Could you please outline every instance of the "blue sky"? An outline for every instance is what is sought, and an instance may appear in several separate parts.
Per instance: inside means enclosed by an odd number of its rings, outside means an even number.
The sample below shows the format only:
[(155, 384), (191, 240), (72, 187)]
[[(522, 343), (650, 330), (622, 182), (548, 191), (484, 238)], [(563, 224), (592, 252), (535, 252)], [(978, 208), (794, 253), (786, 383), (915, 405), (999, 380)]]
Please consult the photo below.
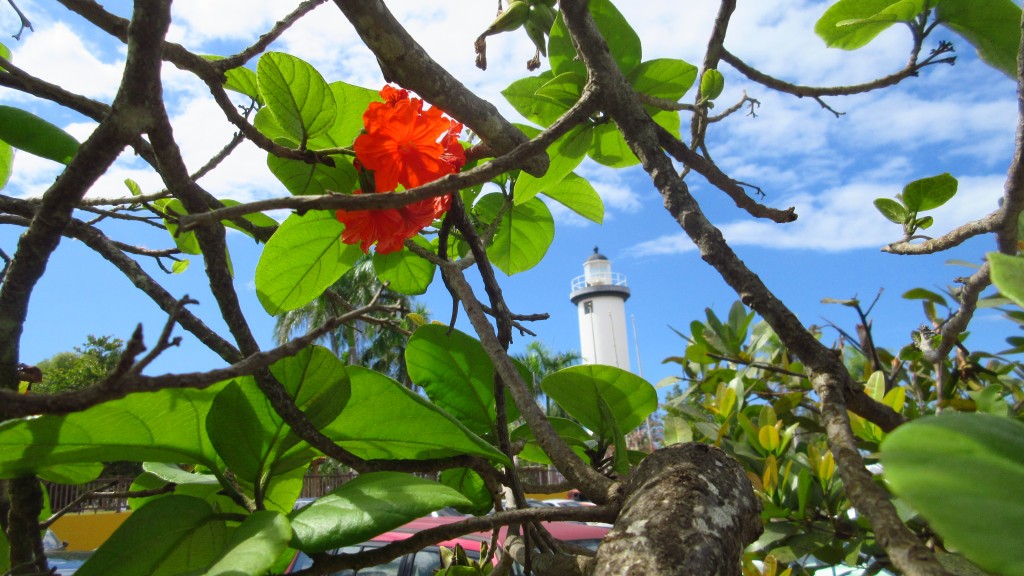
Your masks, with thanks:
[[(869, 303), (880, 288), (885, 290), (872, 316), (880, 344), (894, 349), (909, 342), (909, 333), (923, 321), (919, 304), (899, 297), (917, 285), (939, 291), (970, 269), (944, 264), (950, 258), (976, 262), (993, 246), (988, 237), (971, 241), (950, 253), (919, 257), (885, 255), (878, 248), (899, 238), (899, 229), (882, 218), (870, 204), (875, 197), (896, 195), (911, 180), (950, 171), (961, 183), (957, 197), (935, 213), (934, 235), (993, 210), (999, 197), (1012, 150), (1016, 111), (1014, 82), (979, 62), (968, 44), (940, 28), (926, 47), (948, 38), (956, 44), (957, 65), (928, 68), (919, 76), (881, 93), (827, 100), (845, 115), (837, 118), (811, 100), (779, 95), (749, 83), (723, 64), (727, 87), (718, 102), (734, 102), (745, 92), (761, 101), (756, 118), (738, 114), (711, 130), (708, 143), (715, 159), (730, 175), (763, 188), (766, 203), (781, 208), (796, 205), (800, 220), (788, 226), (754, 221), (696, 176), (689, 178), (692, 191), (746, 262), (807, 324), (833, 322), (851, 332), (856, 318), (850, 309), (820, 303), (821, 299), (858, 297)], [(556, 351), (579, 348), (576, 312), (568, 298), (570, 282), (596, 245), (628, 279), (632, 292), (626, 313), (636, 321), (643, 375), (653, 383), (678, 372), (661, 359), (683, 352), (684, 343), (668, 326), (684, 330), (710, 306), (723, 315), (736, 297), (701, 259), (662, 206), (659, 196), (639, 168), (617, 172), (587, 164), (579, 170), (594, 184), (606, 203), (607, 217), (599, 227), (554, 206), (557, 235), (544, 261), (535, 269), (507, 279), (503, 289), (515, 313), (549, 312), (552, 319), (532, 326), (541, 341)], [(31, 363), (81, 344), (89, 334), (127, 337), (140, 321), (151, 344), (164, 322), (163, 314), (104, 261), (74, 241), (63, 241), (33, 297), (22, 345), (22, 360)], [(908, 31), (897, 25), (865, 49), (853, 53), (828, 49), (811, 31), (827, 2), (781, 0), (740, 4), (731, 26), (726, 47), (745, 61), (784, 80), (811, 85), (851, 84), (896, 71), (905, 61), (910, 42)], [(19, 1), (36, 28), (17, 42), (9, 37), (18, 30), (15, 14), (5, 5), (0, 8), (0, 30), (16, 64), (35, 74), (92, 97), (110, 101), (124, 60), (124, 47), (84, 28), (80, 19), (51, 2)], [(474, 68), (472, 41), (493, 17), (494, 3), (480, 0), (404, 1), (387, 3), (436, 59), (518, 121), (498, 92), (526, 72), (524, 63), (533, 53), (524, 36), (489, 38), (489, 71)], [(170, 38), (197, 52), (230, 54), (269, 28), (293, 4), (272, 0), (176, 0)], [(339, 80), (374, 88), (384, 83), (375, 62), (331, 3), (325, 4), (273, 47), (307, 59), (330, 81)], [(699, 63), (717, 1), (679, 2), (617, 2), (644, 40), (644, 58), (671, 57)], [(233, 134), (200, 84), (169, 65), (164, 73), (170, 113), (187, 161), (195, 169)], [(245, 201), (287, 193), (269, 174), (264, 153), (247, 146), (202, 182), (214, 195)], [(230, 240), (237, 284), (258, 336), (269, 347), (273, 322), (256, 301), (252, 278), (259, 251), (249, 239), (232, 233)], [(143, 264), (177, 296), (188, 294), (202, 302), (194, 310), (215, 327), (222, 327), (198, 261), (184, 274), (166, 277), (150, 261)], [(19, 153), (11, 181), (2, 193), (17, 196), (39, 195), (59, 172), (56, 164)], [(156, 177), (127, 153), (89, 195), (108, 198), (126, 195), (121, 180), (133, 177), (150, 193), (161, 187)], [(154, 373), (202, 370), (220, 361), (184, 333), (185, 345), (169, 351), (147, 371)], [(0, 89), (0, 103), (33, 109), (83, 139), (95, 124), (10, 90)], [(969, 344), (997, 351), (1014, 329), (994, 312), (982, 311), (976, 319)], [(144, 227), (110, 226), (107, 233), (119, 240), (155, 248), (170, 246), (167, 235)], [(451, 303), (439, 282), (422, 299), (437, 318), (447, 318)], [(0, 247), (12, 255), (20, 229), (0, 226)], [(125, 1), (104, 4), (125, 15)], [(832, 343), (837, 332), (825, 329), (824, 339)], [(520, 336), (517, 349), (531, 340)]]

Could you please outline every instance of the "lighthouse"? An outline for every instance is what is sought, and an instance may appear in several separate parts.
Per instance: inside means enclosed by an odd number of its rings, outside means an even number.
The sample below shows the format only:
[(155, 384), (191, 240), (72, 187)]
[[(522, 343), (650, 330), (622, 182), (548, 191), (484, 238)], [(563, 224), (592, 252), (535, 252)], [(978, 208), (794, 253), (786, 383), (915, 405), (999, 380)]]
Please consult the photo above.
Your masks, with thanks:
[(630, 371), (630, 366), (625, 309), (625, 303), (631, 294), (624, 275), (613, 272), (610, 260), (595, 248), (594, 253), (583, 262), (584, 274), (573, 279), (571, 286), (570, 301), (578, 308), (582, 363), (587, 364), (598, 364), (609, 365)]

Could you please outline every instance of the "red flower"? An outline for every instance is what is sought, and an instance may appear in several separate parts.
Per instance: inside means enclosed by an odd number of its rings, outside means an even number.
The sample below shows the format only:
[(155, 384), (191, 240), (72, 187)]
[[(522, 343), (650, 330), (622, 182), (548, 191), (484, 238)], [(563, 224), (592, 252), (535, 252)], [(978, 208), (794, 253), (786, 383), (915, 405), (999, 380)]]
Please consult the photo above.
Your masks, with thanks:
[[(466, 157), (458, 138), (462, 130), (461, 124), (447, 117), (436, 106), (423, 111), (423, 100), (410, 97), (407, 90), (386, 86), (379, 92), (385, 101), (371, 103), (363, 116), (365, 132), (357, 138), (354, 145), (357, 168), (373, 171), (375, 193), (390, 193), (396, 191), (399, 185), (407, 189), (417, 187), (458, 171), (466, 164)], [(376, 242), (378, 252), (383, 254), (400, 250), (405, 239), (413, 237), (449, 209), (450, 198), (446, 196), (422, 201), (397, 209), (366, 211), (337, 211), (336, 216), (346, 227), (341, 239), (349, 244), (359, 243), (365, 253)]]
[[(376, 252), (382, 254), (391, 253), (402, 249), (405, 240), (418, 234), (420, 230), (429, 225), (449, 208), (451, 196), (430, 198), (396, 209), (366, 210), (351, 211), (341, 210), (336, 211), (336, 217), (345, 227), (341, 237), (343, 242), (349, 244), (359, 243), (362, 250), (367, 254), (371, 245), (376, 242)], [(362, 190), (355, 190), (356, 195), (362, 194)]]

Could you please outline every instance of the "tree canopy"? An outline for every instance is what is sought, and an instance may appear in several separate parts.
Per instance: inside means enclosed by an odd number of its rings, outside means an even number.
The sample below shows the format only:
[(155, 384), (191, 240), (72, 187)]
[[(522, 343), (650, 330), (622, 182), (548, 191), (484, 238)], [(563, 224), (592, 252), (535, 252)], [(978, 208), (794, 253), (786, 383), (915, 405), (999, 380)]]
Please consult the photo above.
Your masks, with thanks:
[[(994, 284), (1009, 322), (1024, 323), (1024, 272), (1019, 226), (1024, 199), (1024, 124), (1021, 118), (1000, 205), (986, 217), (928, 238), (934, 211), (956, 196), (959, 181), (948, 172), (914, 180), (893, 198), (862, 198), (893, 224), (897, 240), (883, 249), (898, 255), (937, 254), (974, 237), (989, 236), (992, 250), (949, 297), (924, 288), (905, 295), (922, 303), (928, 324), (914, 330), (914, 345), (888, 352), (871, 338), (871, 308), (856, 299), (834, 302), (856, 312), (857, 330), (832, 348), (760, 279), (709, 219), (690, 183), (700, 180), (755, 220), (784, 226), (799, 218), (795, 207), (772, 206), (756, 186), (730, 174), (709, 134), (757, 105), (754, 96), (722, 100), (728, 78), (742, 76), (773, 94), (812, 99), (837, 117), (829, 99), (908, 83), (954, 61), (952, 43), (932, 40), (936, 28), (948, 29), (1024, 93), (1020, 6), (1009, 0), (839, 0), (824, 8), (813, 29), (828, 47), (856, 51), (895, 25), (909, 30), (911, 49), (902, 69), (853, 86), (809, 86), (756, 69), (728, 50), (735, 0), (721, 0), (701, 62), (643, 57), (644, 37), (610, 0), (512, 0), (476, 39), (477, 67), (487, 68), (489, 37), (525, 33), (536, 47), (527, 72), (501, 93), (530, 124), (514, 123), (435, 61), (380, 0), (332, 0), (380, 65), (387, 86), (359, 86), (354, 79), (326, 77), (311, 64), (271, 45), (326, 0), (306, 0), (235, 54), (210, 56), (173, 41), (171, 0), (136, 0), (127, 19), (85, 0), (60, 0), (85, 25), (123, 41), (126, 57), (117, 93), (105, 101), (42, 79), (44, 70), (23, 70), (0, 44), (0, 86), (75, 111), (96, 123), (81, 142), (49, 120), (16, 106), (0, 105), (0, 185), (19, 169), (12, 150), (58, 162), (64, 170), (38, 199), (0, 194), (0, 223), (25, 229), (15, 247), (4, 247), (0, 291), (0, 476), (5, 482), (1, 569), (24, 575), (46, 571), (38, 522), (48, 516), (39, 479), (83, 484), (97, 476), (101, 461), (141, 461), (129, 520), (82, 567), (79, 574), (278, 574), (298, 550), (316, 558), (311, 574), (363, 568), (466, 532), (520, 526), (528, 571), (584, 574), (792, 574), (841, 563), (910, 574), (964, 573), (968, 569), (1024, 575), (1017, 535), (1024, 524), (1024, 394), (1019, 363), (963, 344), (983, 291)], [(499, 275), (529, 274), (544, 258), (555, 234), (554, 204), (597, 223), (604, 217), (602, 198), (580, 169), (585, 157), (610, 170), (638, 166), (648, 175), (650, 193), (739, 299), (721, 319), (713, 309), (683, 332), (677, 362), (687, 385), (667, 406), (666, 446), (649, 453), (630, 450), (625, 439), (658, 408), (657, 388), (639, 376), (611, 366), (577, 365), (542, 375), (539, 390), (571, 418), (557, 418), (537, 405), (532, 369), (508, 354), (512, 338), (545, 317), (510, 309)], [(76, 239), (109, 263), (101, 273), (122, 276), (167, 314), (163, 332), (146, 340), (138, 329), (93, 386), (50, 394), (22, 393), (19, 384), (31, 371), (19, 354), (29, 303), (60, 243)], [(401, 367), (356, 365), (315, 343), (346, 328), (394, 324), (396, 307), (380, 298), (382, 290), (419, 295), (440, 285), (453, 300), (452, 318), (442, 323), (413, 315)], [(171, 72), (200, 79), (219, 114), (238, 130), (235, 136), (199, 170), (190, 170), (168, 112), (164, 83)], [(221, 198), (204, 178), (245, 140), (260, 148), (281, 188), (272, 199), (242, 202)], [(447, 505), (476, 515), (352, 556), (319, 553), (361, 542)], [(615, 524), (592, 559), (558, 563), (579, 551), (554, 543), (541, 521), (607, 521)], [(178, 331), (190, 333), (225, 363), (221, 368), (153, 375), (145, 368), (179, 341)], [(308, 466), (326, 456), (360, 473), (358, 477), (300, 510), (293, 510)], [(148, 190), (129, 178), (122, 198), (87, 195), (125, 150), (159, 176), (162, 188)], [(243, 306), (228, 243), (229, 228), (261, 246), (253, 282), (261, 310)], [(193, 312), (194, 299), (173, 294), (168, 274), (204, 274), (218, 307), (212, 318)], [(373, 273), (382, 288), (348, 306), (317, 307), (351, 271)], [(252, 319), (292, 314), (316, 326), (262, 350)], [(572, 489), (597, 504), (587, 508), (528, 508), (525, 493)], [(530, 486), (516, 474), (521, 462), (552, 464), (567, 480), (559, 486)], [(139, 246), (112, 221), (167, 230), (165, 250)], [(449, 566), (445, 573), (487, 573), (484, 566)], [(466, 315), (473, 333), (455, 329), (456, 315)], [(109, 340), (89, 344), (113, 360)], [(392, 378), (400, 373), (424, 392), (419, 394)]]

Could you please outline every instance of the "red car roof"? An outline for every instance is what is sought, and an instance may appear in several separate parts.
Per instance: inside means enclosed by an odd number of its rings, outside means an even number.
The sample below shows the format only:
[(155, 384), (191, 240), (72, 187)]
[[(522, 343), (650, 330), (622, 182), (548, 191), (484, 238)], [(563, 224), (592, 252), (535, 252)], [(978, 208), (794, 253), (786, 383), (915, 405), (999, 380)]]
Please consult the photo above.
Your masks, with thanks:
[[(543, 522), (544, 527), (556, 538), (565, 541), (588, 540), (599, 540), (607, 534), (610, 528), (594, 526), (573, 522)], [(423, 530), (453, 523), (465, 519), (462, 517), (428, 517), (414, 520), (398, 528), (372, 538), (371, 541), (384, 542), (400, 541), (408, 538), (412, 535)], [(481, 542), (489, 542), (491, 538), (491, 531), (469, 533), (448, 541), (440, 542), (439, 545), (451, 547), (458, 543), (465, 549), (479, 551)]]

